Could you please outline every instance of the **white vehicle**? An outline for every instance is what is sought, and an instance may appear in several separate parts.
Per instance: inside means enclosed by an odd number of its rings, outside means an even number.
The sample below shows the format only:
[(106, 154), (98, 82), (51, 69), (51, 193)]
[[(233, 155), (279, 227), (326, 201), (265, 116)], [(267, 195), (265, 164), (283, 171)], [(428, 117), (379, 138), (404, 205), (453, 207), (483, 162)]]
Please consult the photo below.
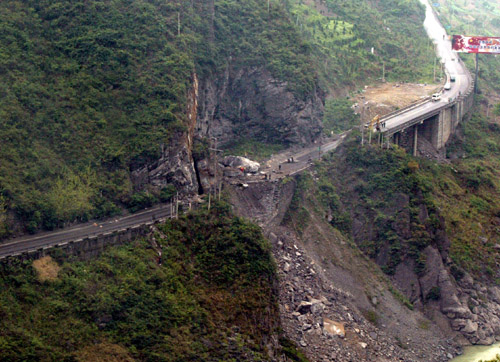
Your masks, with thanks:
[(441, 99), (441, 95), (438, 93), (436, 93), (432, 95), (432, 101), (440, 101)]
[(448, 82), (447, 82), (444, 87), (445, 90), (450, 90), (451, 88), (451, 84)]

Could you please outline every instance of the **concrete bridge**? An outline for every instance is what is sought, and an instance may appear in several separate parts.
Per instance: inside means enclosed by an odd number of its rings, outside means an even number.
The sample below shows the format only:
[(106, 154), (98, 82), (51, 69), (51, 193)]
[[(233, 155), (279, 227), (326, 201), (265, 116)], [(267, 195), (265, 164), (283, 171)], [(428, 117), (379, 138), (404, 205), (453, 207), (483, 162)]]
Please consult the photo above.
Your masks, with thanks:
[(474, 97), (474, 83), (470, 75), (461, 62), (457, 60), (464, 70), (463, 74), (454, 74), (455, 82), (450, 81), (451, 76), (447, 75), (447, 83), (452, 85), (450, 90), (442, 90), (440, 100), (435, 101), (429, 98), (405, 108), (387, 115), (380, 119), (380, 128), (377, 132), (381, 133), (381, 142), (393, 143), (411, 148), (415, 157), (418, 152), (419, 137), (426, 140), (438, 151), (443, 149), (465, 114), (472, 108)]
[(472, 108), (474, 95), (474, 82), (471, 75), (462, 61), (452, 49), (451, 42), (428, 1), (423, 1), (427, 8), (424, 25), (429, 36), (435, 44), (437, 55), (440, 58), (446, 74), (446, 82), (440, 93), (440, 99), (427, 98), (422, 101), (384, 116), (380, 120), (379, 129), (375, 131), (379, 134), (380, 142), (395, 143), (412, 149), (414, 156), (418, 154), (419, 137), (428, 141), (436, 151), (443, 150), (450, 137), (455, 131), (459, 123), (467, 112)]

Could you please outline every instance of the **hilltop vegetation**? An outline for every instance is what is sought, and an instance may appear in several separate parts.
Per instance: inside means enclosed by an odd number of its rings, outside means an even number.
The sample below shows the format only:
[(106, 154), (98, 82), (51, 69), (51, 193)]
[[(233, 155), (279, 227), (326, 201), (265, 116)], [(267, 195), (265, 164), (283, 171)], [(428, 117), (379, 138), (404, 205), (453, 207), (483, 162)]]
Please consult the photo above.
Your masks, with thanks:
[(433, 50), (422, 26), (425, 15), (424, 7), (417, 1), (387, 1), (377, 2), (366, 0), (347, 1), (333, 0), (305, 2), (301, 0), (286, 0), (286, 5), (294, 21), (312, 45), (315, 59), (325, 87), (338, 89), (350, 85), (366, 84), (382, 78), (382, 69), (385, 64), (385, 78), (390, 81), (411, 81), (430, 82), (432, 78)]
[[(275, 267), (271, 259), (269, 246), (258, 227), (232, 216), (227, 204), (218, 204), (210, 212), (200, 211), (159, 226), (157, 232), (147, 238), (119, 247), (112, 248), (91, 262), (73, 261), (62, 255), (55, 256), (61, 267), (53, 266), (51, 277), (42, 279), (40, 269), (55, 264), (51, 261), (32, 269), (32, 262), (19, 262), (0, 266), (0, 360), (64, 360), (93, 361), (113, 356), (120, 361), (142, 360), (157, 361), (260, 361), (268, 359), (265, 343), (278, 327), (277, 306), (273, 290)], [(159, 246), (163, 253), (162, 264), (158, 259)]]

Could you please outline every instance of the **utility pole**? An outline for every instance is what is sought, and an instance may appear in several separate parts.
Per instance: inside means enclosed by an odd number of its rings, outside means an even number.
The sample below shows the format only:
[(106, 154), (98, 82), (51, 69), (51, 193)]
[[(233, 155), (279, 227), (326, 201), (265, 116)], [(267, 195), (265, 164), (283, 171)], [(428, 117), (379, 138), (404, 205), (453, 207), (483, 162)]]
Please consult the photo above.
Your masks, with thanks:
[(433, 76), (434, 82), (436, 82), (436, 59), (438, 58), (434, 57), (434, 62), (433, 71), (434, 75)]
[(474, 93), (477, 94), (478, 84), (478, 79), (479, 61), (479, 53), (476, 53), (475, 62), (475, 78), (474, 89)]
[(176, 219), (178, 219), (179, 215), (179, 194), (177, 191), (176, 204)]
[(385, 62), (383, 62), (383, 71), (382, 78), (382, 82), (385, 82)]

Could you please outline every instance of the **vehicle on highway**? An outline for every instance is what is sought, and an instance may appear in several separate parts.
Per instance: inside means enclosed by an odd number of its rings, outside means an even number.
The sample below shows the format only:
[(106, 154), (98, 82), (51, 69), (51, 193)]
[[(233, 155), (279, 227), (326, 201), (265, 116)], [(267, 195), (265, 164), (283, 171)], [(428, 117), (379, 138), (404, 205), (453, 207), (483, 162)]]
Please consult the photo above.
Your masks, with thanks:
[(451, 82), (455, 82), (456, 81), (456, 77), (452, 75), (451, 77), (450, 75), (450, 80)]
[(445, 90), (450, 90), (451, 88), (451, 84), (448, 82), (447, 82), (444, 87)]
[(432, 95), (432, 101), (440, 101), (441, 99), (441, 94), (437, 93), (436, 93)]

